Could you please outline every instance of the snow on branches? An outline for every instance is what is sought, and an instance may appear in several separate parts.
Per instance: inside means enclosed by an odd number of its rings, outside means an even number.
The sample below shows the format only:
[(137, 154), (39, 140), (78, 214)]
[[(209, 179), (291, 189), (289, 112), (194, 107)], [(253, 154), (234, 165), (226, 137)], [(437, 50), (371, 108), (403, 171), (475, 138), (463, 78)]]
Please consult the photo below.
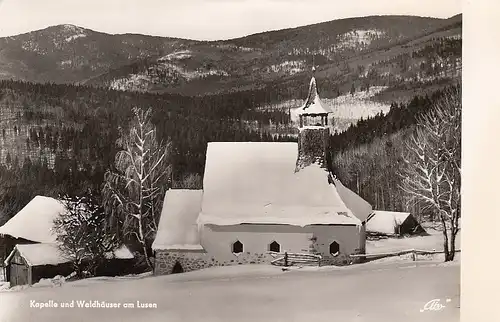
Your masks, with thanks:
[(117, 238), (107, 230), (106, 217), (102, 207), (94, 200), (90, 197), (75, 197), (65, 196), (59, 199), (67, 210), (54, 220), (54, 230), (58, 247), (64, 257), (71, 261), (77, 275), (81, 277), (84, 271), (88, 272), (92, 275), (96, 275), (96, 271), (106, 258), (106, 254), (114, 251), (118, 246)]
[(418, 123), (414, 134), (407, 144), (407, 152), (404, 158), (405, 165), (402, 175), (402, 188), (410, 197), (410, 201), (418, 203), (429, 210), (436, 214), (441, 222), (444, 236), (444, 248), (446, 261), (453, 260), (455, 248), (455, 238), (460, 228), (459, 224), (461, 195), (461, 92), (457, 86), (448, 91), (444, 97), (435, 103), (435, 109), (420, 119)]
[(163, 198), (169, 183), (171, 168), (168, 160), (170, 147), (170, 143), (165, 144), (157, 141), (156, 129), (151, 122), (151, 109), (145, 110), (134, 108), (134, 117), (128, 133), (124, 133), (118, 142), (122, 149), (115, 156), (115, 169), (109, 170), (105, 176), (105, 184), (103, 190), (103, 198), (106, 211), (110, 216), (111, 223), (123, 237), (127, 238), (131, 236), (140, 244), (148, 266), (152, 266), (148, 258), (148, 252), (155, 237), (159, 220)]

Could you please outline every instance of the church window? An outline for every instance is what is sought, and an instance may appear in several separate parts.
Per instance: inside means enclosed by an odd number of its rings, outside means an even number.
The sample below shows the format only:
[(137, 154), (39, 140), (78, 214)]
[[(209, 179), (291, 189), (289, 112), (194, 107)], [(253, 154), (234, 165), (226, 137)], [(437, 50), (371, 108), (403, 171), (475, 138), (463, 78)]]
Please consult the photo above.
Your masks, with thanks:
[(329, 249), (331, 255), (336, 256), (339, 254), (339, 250), (340, 248), (339, 244), (335, 241), (331, 243)]
[(281, 247), (279, 243), (275, 241), (274, 241), (270, 244), (269, 245), (269, 251), (274, 252), (279, 252), (281, 251)]
[(232, 252), (235, 254), (239, 254), (243, 252), (243, 244), (238, 240), (232, 244)]

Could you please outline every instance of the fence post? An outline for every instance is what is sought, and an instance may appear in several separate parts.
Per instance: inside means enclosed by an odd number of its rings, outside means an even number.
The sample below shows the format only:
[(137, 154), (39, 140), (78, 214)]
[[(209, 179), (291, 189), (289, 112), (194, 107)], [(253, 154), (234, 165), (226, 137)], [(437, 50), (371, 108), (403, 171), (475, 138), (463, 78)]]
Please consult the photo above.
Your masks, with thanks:
[(412, 256), (413, 261), (416, 261), (416, 251), (414, 250), (413, 249)]
[(288, 267), (288, 254), (289, 253), (285, 252), (284, 259), (284, 266), (287, 267)]

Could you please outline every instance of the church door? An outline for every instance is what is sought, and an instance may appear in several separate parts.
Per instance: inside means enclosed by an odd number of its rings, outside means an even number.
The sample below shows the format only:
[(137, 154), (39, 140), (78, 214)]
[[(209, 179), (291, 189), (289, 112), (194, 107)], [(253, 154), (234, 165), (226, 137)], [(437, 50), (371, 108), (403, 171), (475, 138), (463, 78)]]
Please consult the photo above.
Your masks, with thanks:
[(173, 266), (171, 274), (172, 272), (172, 274), (183, 273), (184, 271), (184, 270), (182, 266), (179, 262), (180, 261), (176, 261), (175, 265)]

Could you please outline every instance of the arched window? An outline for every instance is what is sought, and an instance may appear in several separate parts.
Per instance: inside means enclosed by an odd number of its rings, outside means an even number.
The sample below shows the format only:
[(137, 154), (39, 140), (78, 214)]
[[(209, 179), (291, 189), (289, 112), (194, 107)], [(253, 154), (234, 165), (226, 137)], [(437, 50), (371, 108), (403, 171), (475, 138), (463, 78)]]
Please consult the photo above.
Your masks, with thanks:
[(238, 240), (232, 244), (232, 252), (235, 254), (239, 254), (243, 252), (243, 244)]
[(339, 248), (340, 250), (339, 244), (335, 241), (330, 244), (329, 249), (331, 255), (336, 256), (339, 254)]
[(269, 245), (269, 251), (274, 252), (279, 252), (281, 251), (281, 247), (279, 243), (275, 241), (274, 241), (270, 244)]

